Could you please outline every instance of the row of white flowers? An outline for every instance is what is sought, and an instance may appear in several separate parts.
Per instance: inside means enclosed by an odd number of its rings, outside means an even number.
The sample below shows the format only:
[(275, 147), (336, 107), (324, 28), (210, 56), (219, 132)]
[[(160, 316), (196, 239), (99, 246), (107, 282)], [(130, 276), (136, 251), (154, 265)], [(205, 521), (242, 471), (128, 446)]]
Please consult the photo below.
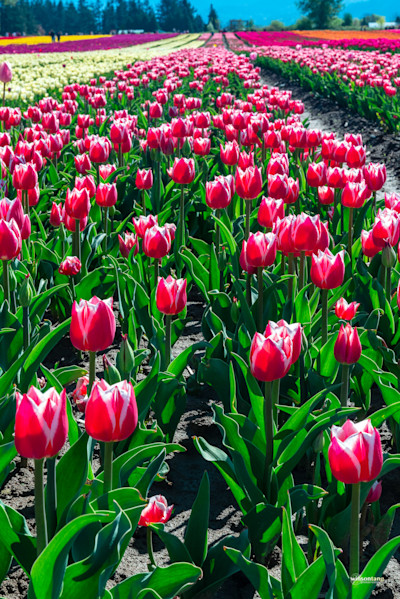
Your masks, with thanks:
[(1, 59), (9, 62), (12, 68), (13, 74), (12, 82), (6, 86), (6, 101), (33, 102), (37, 96), (43, 97), (53, 90), (62, 91), (63, 87), (71, 82), (86, 83), (92, 78), (123, 68), (127, 63), (150, 59), (156, 56), (161, 56), (183, 48), (196, 48), (203, 45), (204, 41), (199, 40), (199, 34), (186, 34), (164, 40), (160, 40), (151, 43), (112, 50), (103, 50), (83, 52), (38, 53), (1, 55)]

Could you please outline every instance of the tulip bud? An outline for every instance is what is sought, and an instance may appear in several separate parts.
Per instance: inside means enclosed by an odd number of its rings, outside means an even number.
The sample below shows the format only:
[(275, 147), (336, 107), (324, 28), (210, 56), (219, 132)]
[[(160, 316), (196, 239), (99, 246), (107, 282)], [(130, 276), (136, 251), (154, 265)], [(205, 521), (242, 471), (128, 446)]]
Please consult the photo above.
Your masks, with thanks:
[(150, 497), (148, 505), (142, 510), (138, 525), (143, 526), (149, 526), (149, 524), (158, 523), (166, 523), (169, 519), (171, 515), (174, 505), (169, 506), (165, 497), (161, 495)]
[(110, 361), (104, 353), (103, 358), (104, 377), (107, 383), (111, 385), (121, 381), (121, 377), (119, 369), (114, 366)]
[(117, 367), (119, 371), (125, 376), (129, 376), (133, 369), (135, 365), (134, 353), (132, 348), (129, 342), (127, 333), (122, 336), (122, 341), (120, 350), (117, 355), (116, 362)]
[(397, 259), (396, 254), (396, 253), (391, 245), (385, 245), (385, 246), (382, 251), (382, 265), (387, 268), (393, 268), (396, 264)]
[(21, 306), (25, 308), (30, 306), (31, 301), (33, 296), (33, 291), (30, 279), (30, 275), (27, 275), (24, 280), (20, 288), (19, 293), (19, 301)]
[(382, 492), (382, 482), (380, 481), (375, 481), (371, 487), (365, 501), (367, 504), (375, 502), (379, 500)]

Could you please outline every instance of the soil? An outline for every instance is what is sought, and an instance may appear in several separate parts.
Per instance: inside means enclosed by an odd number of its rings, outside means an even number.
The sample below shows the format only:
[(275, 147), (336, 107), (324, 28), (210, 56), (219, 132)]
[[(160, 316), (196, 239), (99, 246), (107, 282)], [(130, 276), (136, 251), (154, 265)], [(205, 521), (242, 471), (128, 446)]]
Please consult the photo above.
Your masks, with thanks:
[[(187, 395), (187, 409), (178, 426), (174, 440), (185, 447), (186, 452), (169, 456), (168, 461), (170, 469), (167, 480), (152, 487), (151, 494), (161, 493), (167, 498), (168, 504), (174, 504), (175, 509), (170, 521), (166, 525), (166, 530), (183, 538), (185, 528), (204, 470), (208, 471), (210, 479), (211, 497), (209, 535), (209, 545), (230, 534), (238, 535), (242, 529), (239, 511), (226, 484), (214, 466), (203, 460), (192, 443), (192, 436), (203, 436), (213, 445), (222, 446), (220, 433), (212, 421), (212, 404), (218, 401), (212, 388), (203, 385), (200, 395)], [(330, 100), (314, 95), (274, 74), (263, 73), (263, 83), (292, 89), (294, 97), (303, 101), (306, 109), (304, 115), (312, 127), (335, 132), (341, 137), (347, 132), (362, 133), (364, 141), (368, 147), (368, 161), (385, 162), (388, 169), (388, 178), (385, 189), (389, 193), (400, 189), (400, 137), (384, 133), (378, 126), (355, 114), (345, 111)], [(24, 515), (30, 529), (34, 533), (33, 489), (34, 485), (33, 469), (30, 463), (27, 468), (18, 468), (14, 470), (1, 492), (1, 499)], [(139, 526), (115, 574), (108, 584), (109, 588), (133, 574), (147, 571), (146, 533)], [(188, 304), (188, 321), (182, 336), (171, 351), (173, 358), (185, 348), (202, 339), (201, 321), (204, 305), (200, 296), (191, 293)], [(399, 552), (390, 561), (385, 571), (384, 582), (378, 584), (372, 596), (381, 599), (400, 599), (400, 569)], [(225, 582), (221, 588), (211, 596), (215, 599), (258, 599), (259, 595), (240, 572)], [(5, 599), (18, 599), (27, 596), (28, 580), (17, 564), (13, 564), (7, 577), (0, 586), (0, 596)], [(382, 513), (398, 501), (398, 490), (400, 486), (400, 470), (394, 470), (384, 480), (381, 507)], [(76, 352), (66, 338), (53, 352), (45, 366), (52, 368), (58, 361), (60, 366), (77, 363)], [(273, 576), (280, 578), (281, 549), (277, 546), (268, 561), (267, 566)], [(168, 564), (168, 555), (155, 535), (154, 544), (156, 561), (160, 565)], [(106, 353), (112, 361), (115, 357), (122, 339), (118, 329), (115, 343)], [(390, 537), (400, 535), (400, 518), (396, 516)], [(101, 355), (97, 357), (97, 375), (102, 376), (103, 364)], [(85, 368), (88, 364), (84, 359), (81, 363)], [(299, 542), (305, 542), (305, 537), (299, 537)], [(186, 371), (185, 376), (191, 375), (193, 371)]]

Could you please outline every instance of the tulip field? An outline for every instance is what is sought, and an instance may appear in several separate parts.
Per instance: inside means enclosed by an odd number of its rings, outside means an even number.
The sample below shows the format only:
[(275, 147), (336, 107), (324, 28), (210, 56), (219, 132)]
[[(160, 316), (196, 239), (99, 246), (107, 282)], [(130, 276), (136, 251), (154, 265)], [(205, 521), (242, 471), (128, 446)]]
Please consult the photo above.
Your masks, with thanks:
[[(331, 60), (330, 51), (274, 48), (236, 53), (223, 46), (239, 43), (234, 35), (184, 35), (154, 41), (155, 47), (74, 53), (72, 63), (82, 65), (62, 76), (62, 54), (12, 56), (0, 65), (4, 94), (0, 114), (0, 446), (0, 596), (49, 599), (195, 599), (247, 597), (266, 599), (361, 599), (400, 596), (398, 494), (400, 455), (400, 192), (385, 192), (386, 165), (371, 161), (361, 133), (318, 130), (303, 122), (304, 105), (289, 90), (266, 85), (260, 67), (279, 63), (290, 69), (319, 69), (303, 65)], [(383, 126), (396, 122), (397, 99), (386, 91), (397, 84), (397, 56), (364, 52), (354, 79), (368, 82), (361, 92), (342, 75), (329, 80), (338, 92), (380, 94)], [(46, 68), (54, 69), (54, 85), (44, 79), (37, 89), (29, 64), (45, 75)], [(372, 72), (386, 84), (374, 87)]]

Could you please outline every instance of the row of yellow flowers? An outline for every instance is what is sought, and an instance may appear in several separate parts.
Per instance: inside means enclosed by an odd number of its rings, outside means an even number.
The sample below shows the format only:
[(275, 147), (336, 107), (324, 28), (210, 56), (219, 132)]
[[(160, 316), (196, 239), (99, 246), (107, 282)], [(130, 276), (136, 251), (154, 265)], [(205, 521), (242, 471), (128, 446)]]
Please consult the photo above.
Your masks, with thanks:
[(6, 102), (17, 101), (21, 103), (32, 102), (39, 96), (44, 96), (54, 90), (61, 91), (66, 84), (73, 82), (86, 82), (96, 76), (122, 68), (128, 63), (137, 60), (147, 60), (157, 56), (161, 56), (182, 48), (196, 48), (202, 46), (204, 42), (199, 39), (199, 34), (187, 34), (143, 45), (133, 46), (121, 49), (103, 51), (83, 52), (70, 52), (34, 54), (3, 54), (1, 58), (9, 62), (13, 71), (13, 80), (6, 89)]
[[(52, 39), (50, 35), (45, 35), (41, 36), (27, 36), (12, 38), (4, 39), (0, 39), (0, 46), (6, 46), (11, 44), (22, 45), (30, 45), (47, 44), (52, 42)], [(61, 35), (60, 42), (74, 41), (78, 41), (90, 39), (95, 39), (99, 38), (110, 37), (109, 35), (101, 34), (97, 35)]]

